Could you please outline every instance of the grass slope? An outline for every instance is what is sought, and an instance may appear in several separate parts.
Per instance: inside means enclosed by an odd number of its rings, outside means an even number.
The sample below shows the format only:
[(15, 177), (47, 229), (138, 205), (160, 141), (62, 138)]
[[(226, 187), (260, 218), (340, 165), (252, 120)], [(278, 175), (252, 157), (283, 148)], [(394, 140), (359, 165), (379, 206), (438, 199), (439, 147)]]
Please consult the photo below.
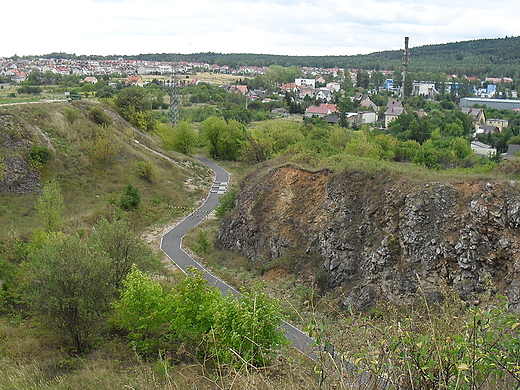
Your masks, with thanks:
[[(61, 185), (66, 207), (66, 230), (71, 232), (89, 228), (99, 217), (124, 216), (118, 205), (123, 190), (128, 184), (138, 188), (142, 205), (130, 216), (135, 226), (140, 228), (167, 222), (193, 208), (198, 200), (203, 197), (209, 183), (208, 171), (194, 160), (172, 152), (166, 152), (174, 163), (143, 148), (143, 144), (156, 149), (161, 147), (152, 135), (140, 133), (128, 125), (123, 119), (113, 112), (104, 108), (114, 130), (114, 143), (120, 151), (110, 162), (101, 162), (94, 157), (92, 150), (97, 132), (100, 126), (93, 121), (89, 112), (95, 103), (82, 101), (74, 103), (42, 103), (0, 107), (0, 116), (9, 118), (10, 125), (0, 126), (0, 139), (6, 139), (7, 133), (25, 143), (17, 148), (4, 142), (0, 144), (0, 158), (15, 155), (29, 163), (29, 151), (34, 144), (53, 150), (52, 157), (42, 166), (40, 186), (54, 179)], [(0, 200), (0, 242), (13, 235), (25, 237), (42, 225), (33, 207), (42, 187), (34, 187), (31, 192), (19, 193), (2, 192)], [(138, 162), (152, 163), (155, 174), (153, 183), (138, 176)], [(14, 174), (14, 172), (4, 172), (4, 176)]]

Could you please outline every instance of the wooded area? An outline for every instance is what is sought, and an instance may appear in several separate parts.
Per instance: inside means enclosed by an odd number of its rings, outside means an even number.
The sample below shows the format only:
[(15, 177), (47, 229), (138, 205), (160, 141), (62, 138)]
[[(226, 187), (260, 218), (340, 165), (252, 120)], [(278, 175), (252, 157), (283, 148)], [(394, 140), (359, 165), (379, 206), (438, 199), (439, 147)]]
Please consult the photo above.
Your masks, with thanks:
[[(423, 72), (455, 74), (480, 77), (487, 75), (495, 77), (515, 77), (519, 72), (518, 67), (520, 63), (520, 37), (506, 37), (493, 39), (484, 39), (414, 47), (410, 47), (410, 65), (409, 70), (413, 72)], [(142, 54), (133, 56), (122, 56), (118, 55), (108, 56), (77, 56), (73, 54), (61, 53), (52, 53), (42, 56), (48, 58), (93, 59), (115, 59), (119, 58), (152, 61), (167, 61), (204, 62), (209, 64), (226, 65), (235, 68), (242, 66), (269, 66), (274, 65), (308, 67), (389, 70), (401, 70), (403, 50), (389, 50), (365, 55), (343, 56), (293, 56), (246, 53), (233, 53), (227, 54), (210, 52), (189, 54), (167, 53)], [(413, 46), (413, 35), (410, 42)]]

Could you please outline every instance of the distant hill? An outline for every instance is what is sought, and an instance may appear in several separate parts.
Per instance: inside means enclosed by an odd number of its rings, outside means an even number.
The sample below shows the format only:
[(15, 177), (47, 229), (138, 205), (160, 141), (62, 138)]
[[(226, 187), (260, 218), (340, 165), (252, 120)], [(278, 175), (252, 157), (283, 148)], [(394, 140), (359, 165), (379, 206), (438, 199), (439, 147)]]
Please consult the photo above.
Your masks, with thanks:
[[(482, 39), (442, 44), (411, 47), (409, 71), (414, 72), (437, 72), (482, 77), (513, 77), (520, 76), (520, 36), (491, 39)], [(394, 50), (373, 53), (365, 55), (343, 56), (292, 56), (242, 53), (230, 54), (213, 53), (177, 54), (170, 53), (142, 54), (135, 56), (77, 56), (64, 53), (51, 53), (43, 57), (70, 58), (113, 59), (117, 58), (134, 59), (153, 61), (180, 61), (203, 62), (211, 64), (228, 65), (232, 67), (247, 66), (268, 66), (276, 64), (283, 66), (298, 66), (331, 68), (335, 67), (401, 71), (403, 50)], [(413, 45), (413, 35), (409, 42)]]

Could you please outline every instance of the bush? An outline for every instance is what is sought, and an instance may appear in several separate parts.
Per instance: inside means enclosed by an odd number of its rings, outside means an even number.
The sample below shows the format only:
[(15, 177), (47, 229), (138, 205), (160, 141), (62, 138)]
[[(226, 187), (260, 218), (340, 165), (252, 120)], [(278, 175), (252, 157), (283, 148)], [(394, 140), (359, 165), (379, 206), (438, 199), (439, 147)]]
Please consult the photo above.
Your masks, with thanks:
[(152, 163), (143, 161), (139, 161), (136, 168), (138, 177), (152, 183), (155, 181), (156, 176), (156, 172), (155, 167)]
[(43, 91), (42, 87), (36, 86), (25, 85), (18, 88), (17, 91), (18, 94), (31, 94), (38, 95), (42, 93)]
[(90, 120), (99, 125), (103, 125), (108, 126), (112, 124), (112, 119), (101, 107), (97, 106), (93, 107), (91, 107), (87, 108), (87, 115)]
[(268, 356), (279, 346), (288, 343), (279, 325), (283, 321), (281, 307), (277, 301), (259, 292), (245, 293), (238, 298), (231, 294), (224, 298), (216, 287), (209, 285), (202, 272), (192, 268), (188, 277), (179, 283), (172, 289), (163, 289), (159, 283), (140, 271), (134, 266), (123, 283), (124, 287), (120, 300), (115, 303), (114, 323), (129, 331), (129, 337), (133, 345), (142, 352), (156, 352), (159, 344), (163, 347), (174, 347), (174, 343), (181, 342), (188, 353), (199, 353), (202, 348), (220, 358), (220, 363), (225, 364), (237, 363), (242, 365), (244, 360), (254, 365), (264, 365)]
[(68, 107), (66, 107), (63, 111), (63, 113), (65, 117), (71, 124), (80, 116), (80, 112), (78, 110)]
[(137, 209), (141, 201), (139, 193), (138, 188), (131, 186), (133, 185), (128, 185), (123, 191), (120, 201), (120, 206), (123, 210), (130, 211)]
[(52, 151), (45, 147), (35, 146), (34, 145), (30, 152), (30, 158), (34, 161), (43, 164), (52, 156)]
[(235, 207), (235, 201), (238, 190), (237, 188), (232, 188), (227, 191), (220, 197), (220, 201), (219, 205), (215, 207), (217, 217), (221, 217), (226, 213), (231, 210)]

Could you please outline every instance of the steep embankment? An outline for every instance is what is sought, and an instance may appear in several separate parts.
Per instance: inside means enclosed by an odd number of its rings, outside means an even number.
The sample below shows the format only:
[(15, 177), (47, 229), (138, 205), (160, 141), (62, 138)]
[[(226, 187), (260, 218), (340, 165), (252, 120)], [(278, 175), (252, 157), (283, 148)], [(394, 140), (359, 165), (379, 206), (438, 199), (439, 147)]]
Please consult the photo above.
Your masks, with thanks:
[(329, 171), (309, 172), (290, 165), (277, 168), (256, 170), (244, 180), (237, 196), (237, 208), (222, 221), (218, 242), (222, 249), (236, 251), (253, 260), (265, 264), (290, 252), (320, 257), (321, 271), (315, 267), (314, 272), (322, 275), (328, 288), (342, 288), (344, 292), (343, 306), (366, 307), (383, 298), (401, 304), (411, 303), (419, 288), (432, 300), (439, 300), (450, 286), (465, 299), (474, 299), (480, 292), (506, 293), (512, 309), (520, 309), (520, 279), (518, 273), (520, 250), (520, 184), (515, 182), (493, 181), (441, 182), (420, 183), (407, 180), (396, 173), (384, 171), (372, 174), (355, 171), (336, 173)]
[[(168, 161), (145, 146), (161, 150), (161, 142), (150, 133), (143, 133), (132, 127), (121, 117), (101, 103), (86, 101), (25, 104), (9, 106), (0, 106), (0, 242), (9, 239), (11, 233), (26, 238), (42, 225), (34, 208), (35, 202), (45, 184), (51, 180), (57, 181), (61, 188), (65, 203), (64, 228), (68, 231), (87, 230), (101, 217), (129, 217), (137, 229), (168, 222), (193, 207), (204, 194), (210, 182), (207, 169), (195, 161), (177, 153), (164, 151), (171, 157)], [(124, 189), (130, 185), (138, 191), (140, 198), (139, 207), (130, 213), (122, 210), (119, 206)], [(39, 163), (33, 158), (37, 151), (45, 152), (46, 160)]]

